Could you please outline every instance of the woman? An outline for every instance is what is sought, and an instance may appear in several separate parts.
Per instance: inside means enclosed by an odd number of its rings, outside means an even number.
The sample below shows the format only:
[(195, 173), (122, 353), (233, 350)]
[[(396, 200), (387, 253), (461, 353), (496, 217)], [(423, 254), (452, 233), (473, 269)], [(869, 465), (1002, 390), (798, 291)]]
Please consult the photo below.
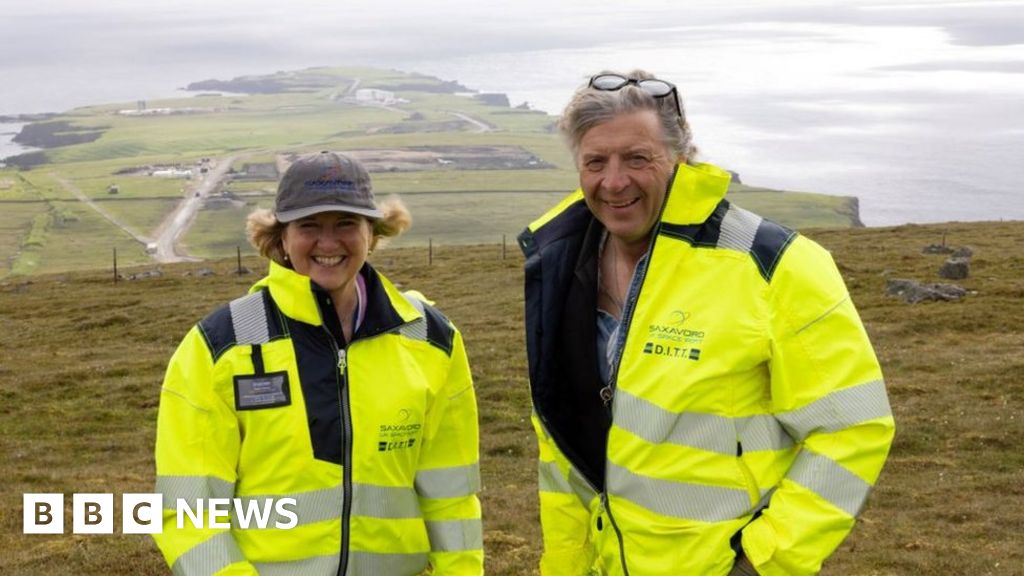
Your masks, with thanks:
[[(398, 235), (410, 225), (409, 214), (397, 200), (376, 207), (368, 174), (358, 161), (342, 154), (325, 152), (298, 157), (280, 180), (274, 211), (256, 210), (247, 221), (250, 240), (270, 262), (269, 275), (254, 285), (249, 294), (210, 314), (189, 332), (170, 362), (162, 389), (156, 448), (157, 490), (164, 495), (164, 532), (155, 538), (174, 574), (414, 575), (431, 568), (436, 575), (482, 573), (482, 536), (480, 523), (477, 413), (471, 377), (461, 335), (437, 310), (419, 299), (404, 294), (365, 261), (380, 238)], [(215, 497), (230, 498), (235, 511), (229, 528), (213, 529), (179, 521), (174, 508)], [(272, 510), (265, 527), (242, 525), (245, 509)]]
[(519, 237), (526, 256), (526, 329), (535, 425), (540, 443), (540, 504), (545, 548), (541, 574), (563, 576), (591, 574), (738, 576), (813, 575), (850, 530), (885, 460), (893, 435), (893, 422), (878, 362), (840, 276), (827, 251), (808, 239), (734, 205), (724, 198), (731, 178), (726, 171), (696, 161), (690, 132), (675, 86), (640, 70), (627, 74), (601, 73), (574, 94), (560, 122), (576, 162), (581, 188), (534, 223)]

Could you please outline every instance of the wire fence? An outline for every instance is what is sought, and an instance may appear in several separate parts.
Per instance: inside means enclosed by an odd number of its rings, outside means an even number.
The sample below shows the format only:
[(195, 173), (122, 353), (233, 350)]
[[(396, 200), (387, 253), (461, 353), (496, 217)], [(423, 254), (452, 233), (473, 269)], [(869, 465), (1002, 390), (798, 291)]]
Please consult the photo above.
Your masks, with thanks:
[[(113, 284), (125, 280), (130, 280), (153, 275), (150, 271), (139, 274), (125, 275), (123, 266), (119, 267), (117, 248), (115, 246), (112, 250), (112, 272)], [(509, 257), (508, 234), (502, 234), (501, 241), (496, 245), (500, 248), (496, 253), (496, 259), (505, 260)], [(243, 255), (240, 244), (236, 248), (235, 255), (236, 265), (235, 274), (242, 275), (250, 273), (249, 269), (242, 264)], [(428, 265), (433, 265), (436, 253), (440, 251), (440, 246), (435, 244), (430, 236), (426, 248), (426, 260)], [(407, 251), (414, 250), (414, 247), (403, 247), (399, 250)], [(476, 244), (473, 246), (488, 246), (485, 244)], [(136, 263), (131, 267), (139, 267)], [(452, 247), (463, 245), (452, 245)]]

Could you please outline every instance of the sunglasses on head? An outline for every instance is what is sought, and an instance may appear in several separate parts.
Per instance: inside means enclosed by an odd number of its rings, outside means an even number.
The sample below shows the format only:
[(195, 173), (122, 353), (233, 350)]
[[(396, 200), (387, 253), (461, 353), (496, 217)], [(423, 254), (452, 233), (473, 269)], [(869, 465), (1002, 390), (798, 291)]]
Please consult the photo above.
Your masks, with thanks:
[(671, 95), (674, 99), (677, 115), (682, 118), (682, 110), (676, 86), (669, 82), (658, 79), (639, 79), (629, 78), (616, 74), (599, 74), (590, 78), (588, 87), (603, 91), (616, 91), (631, 84), (636, 86), (655, 98), (659, 99)]

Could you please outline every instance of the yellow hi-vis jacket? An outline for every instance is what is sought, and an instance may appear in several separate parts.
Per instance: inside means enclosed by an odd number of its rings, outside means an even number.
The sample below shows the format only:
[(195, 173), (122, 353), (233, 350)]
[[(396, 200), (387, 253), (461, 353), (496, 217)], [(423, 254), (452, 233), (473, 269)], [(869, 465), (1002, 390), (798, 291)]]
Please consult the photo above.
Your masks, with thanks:
[[(366, 286), (365, 317), (346, 347), (329, 295), (307, 277), (272, 262), (269, 274), (245, 296), (218, 310), (191, 329), (171, 359), (162, 388), (156, 443), (157, 489), (164, 498), (164, 532), (153, 536), (175, 575), (415, 575), (432, 568), (434, 575), (482, 575), (483, 556), (479, 488), (477, 409), (471, 376), (461, 335), (438, 311), (414, 297), (406, 297), (368, 264), (361, 270)], [(272, 511), (264, 528), (233, 513), (228, 528), (210, 529), (208, 504), (203, 528), (195, 527), (187, 514), (179, 529), (176, 512), (181, 498), (195, 510), (197, 499), (231, 498), (230, 506)]]
[[(564, 319), (576, 304), (565, 296), (584, 268), (585, 237), (601, 237), (579, 190), (527, 228), (519, 239), (526, 256), (526, 328), (535, 425), (540, 443), (539, 485), (544, 547), (540, 571), (547, 576), (593, 574), (725, 576), (741, 551), (763, 576), (813, 575), (849, 532), (881, 470), (894, 435), (894, 423), (877, 359), (842, 279), (828, 252), (812, 241), (725, 201), (730, 175), (712, 165), (678, 165), (647, 254), (639, 265), (627, 297), (606, 390), (597, 381), (592, 399), (566, 389), (584, 366), (567, 365), (567, 324), (592, 322), (594, 317)], [(596, 439), (580, 436), (602, 407), (610, 413), (594, 458), (583, 457)]]

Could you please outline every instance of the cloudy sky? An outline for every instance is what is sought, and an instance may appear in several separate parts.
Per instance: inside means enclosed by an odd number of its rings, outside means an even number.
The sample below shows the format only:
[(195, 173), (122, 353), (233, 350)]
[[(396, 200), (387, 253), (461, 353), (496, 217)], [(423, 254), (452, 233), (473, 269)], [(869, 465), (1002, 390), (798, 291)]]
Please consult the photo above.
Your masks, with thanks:
[(557, 115), (575, 87), (599, 69), (644, 67), (679, 85), (705, 159), (734, 168), (759, 185), (859, 196), (864, 220), (870, 224), (1024, 217), (1024, 164), (1024, 0), (947, 1), (943, 0), (774, 2), (729, 0), (640, 0), (631, 2), (587, 0), (459, 0), (429, 3), (406, 0), (294, 1), (162, 0), (148, 1), (0, 0), (0, 114), (67, 110), (75, 106), (171, 96), (190, 81), (322, 66), (370, 65), (427, 73), (481, 90), (506, 92), (511, 98)]
[[(583, 48), (629, 41), (658, 40), (688, 27), (693, 37), (720, 33), (715, 27), (789, 23), (795, 35), (821, 33), (805, 26), (831, 25), (929, 29), (948, 35), (952, 43), (969, 46), (1024, 45), (1024, 1), (887, 1), (787, 2), (648, 0), (627, 3), (586, 0), (447, 1), (430, 3), (399, 0), (314, 1), (157, 0), (153, 1), (0, 0), (0, 77), (5, 78), (0, 113), (35, 111), (111, 98), (123, 98), (132, 84), (145, 91), (173, 88), (192, 80), (234, 73), (257, 73), (289, 68), (350, 63), (384, 65), (511, 52)], [(891, 54), (896, 66), (984, 69), (1024, 72), (1022, 60), (937, 60), (900, 65), (898, 54)], [(780, 40), (776, 30), (745, 29), (746, 39)]]

